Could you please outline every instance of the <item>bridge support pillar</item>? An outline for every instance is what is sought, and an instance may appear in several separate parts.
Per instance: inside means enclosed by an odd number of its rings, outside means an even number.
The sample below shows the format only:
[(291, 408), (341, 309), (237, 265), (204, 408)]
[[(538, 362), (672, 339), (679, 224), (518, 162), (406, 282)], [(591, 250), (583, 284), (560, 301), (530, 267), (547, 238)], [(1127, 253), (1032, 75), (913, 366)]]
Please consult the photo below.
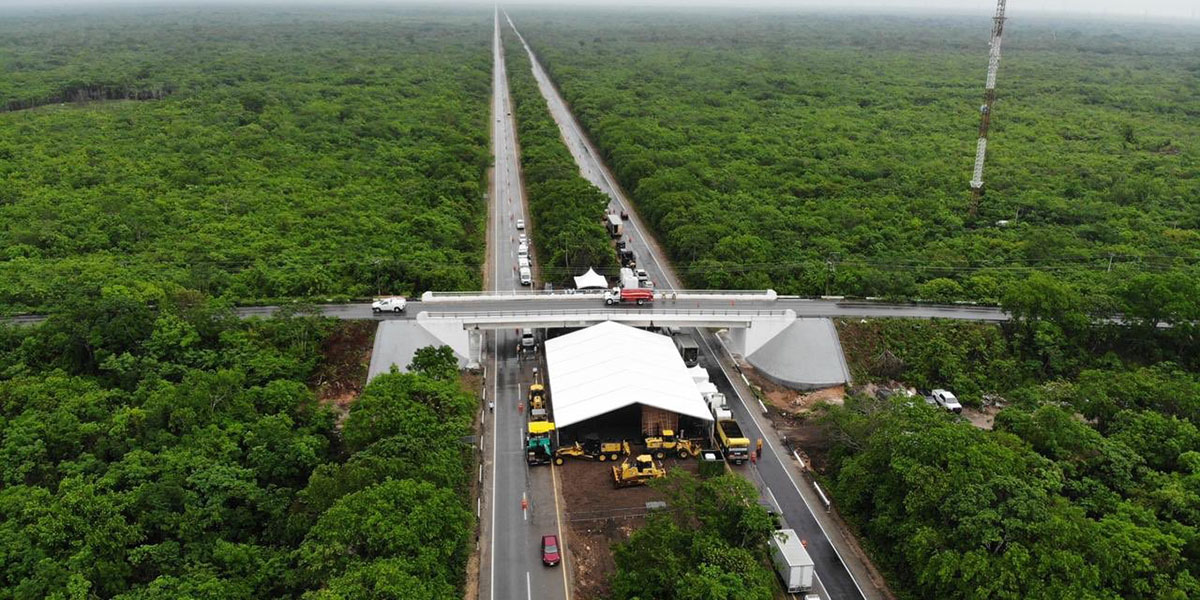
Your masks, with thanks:
[(467, 369), (477, 369), (482, 364), (483, 336), (483, 331), (476, 328), (468, 330), (468, 339), (469, 351)]

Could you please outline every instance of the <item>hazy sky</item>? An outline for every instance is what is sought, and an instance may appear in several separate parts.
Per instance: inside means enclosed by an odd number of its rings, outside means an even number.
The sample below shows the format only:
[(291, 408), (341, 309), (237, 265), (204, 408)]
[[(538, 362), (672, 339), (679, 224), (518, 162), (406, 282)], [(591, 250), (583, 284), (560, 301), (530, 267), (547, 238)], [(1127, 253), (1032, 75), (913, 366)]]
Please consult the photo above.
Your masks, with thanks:
[[(756, 6), (805, 9), (818, 8), (895, 9), (918, 8), (925, 12), (933, 11), (989, 13), (994, 9), (996, 0), (695, 0), (516, 0), (502, 4), (514, 5), (536, 4), (562, 7), (577, 6), (661, 6), (675, 8), (700, 7), (745, 7)], [(1179, 18), (1200, 21), (1200, 0), (1008, 0), (1009, 16), (1058, 12), (1101, 16), (1126, 15)], [(326, 5), (349, 4), (404, 4), (412, 1), (363, 0), (83, 0), (0, 0), (0, 6), (55, 6), (82, 5), (86, 6), (115, 5), (279, 4)], [(415, 2), (422, 4), (485, 4), (477, 0), (427, 0)]]

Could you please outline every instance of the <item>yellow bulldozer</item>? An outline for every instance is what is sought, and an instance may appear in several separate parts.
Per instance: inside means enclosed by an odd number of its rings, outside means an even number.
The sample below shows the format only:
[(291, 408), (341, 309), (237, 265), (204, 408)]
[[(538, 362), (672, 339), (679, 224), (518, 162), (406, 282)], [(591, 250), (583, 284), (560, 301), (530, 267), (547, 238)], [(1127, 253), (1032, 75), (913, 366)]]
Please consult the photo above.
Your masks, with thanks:
[(663, 430), (661, 436), (645, 437), (645, 444), (647, 451), (660, 461), (670, 453), (681, 459), (698, 456), (701, 450), (699, 446), (689, 440), (676, 437), (673, 430)]
[(582, 444), (578, 441), (571, 445), (558, 448), (555, 453), (554, 461), (556, 465), (562, 465), (567, 457), (595, 460), (600, 462), (611, 461), (615, 462), (622, 456), (626, 456), (631, 453), (630, 446), (626, 441), (608, 441), (602, 442), (597, 439), (594, 440), (585, 440)]
[(614, 488), (620, 488), (644, 485), (650, 480), (664, 477), (666, 473), (665, 469), (657, 465), (651, 456), (646, 454), (636, 456), (632, 464), (627, 460), (620, 465), (612, 466)]

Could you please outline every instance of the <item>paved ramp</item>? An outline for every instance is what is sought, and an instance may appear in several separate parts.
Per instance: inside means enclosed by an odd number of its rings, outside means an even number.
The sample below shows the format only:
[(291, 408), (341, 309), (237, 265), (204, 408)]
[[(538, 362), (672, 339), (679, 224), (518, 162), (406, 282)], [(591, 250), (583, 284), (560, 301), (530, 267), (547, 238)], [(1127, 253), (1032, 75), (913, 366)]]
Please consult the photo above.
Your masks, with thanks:
[[(445, 343), (418, 322), (409, 320), (389, 320), (380, 322), (376, 333), (368, 376), (368, 381), (381, 373), (387, 373), (394, 364), (403, 373), (417, 350), (423, 347), (445, 345)], [(460, 368), (466, 368), (467, 358), (456, 352)]]
[(757, 369), (759, 373), (780, 384), (795, 389), (816, 389), (839, 385), (849, 382), (850, 376), (833, 321), (825, 318), (798, 318), (789, 326), (746, 357), (747, 361)]

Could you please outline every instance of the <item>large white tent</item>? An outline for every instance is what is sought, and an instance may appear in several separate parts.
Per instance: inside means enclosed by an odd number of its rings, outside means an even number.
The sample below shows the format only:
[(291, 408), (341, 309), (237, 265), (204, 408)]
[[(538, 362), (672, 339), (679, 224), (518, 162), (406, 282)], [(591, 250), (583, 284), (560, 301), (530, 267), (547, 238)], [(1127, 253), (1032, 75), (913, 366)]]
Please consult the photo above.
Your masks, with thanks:
[(597, 273), (591, 267), (585, 274), (574, 277), (576, 289), (582, 290), (587, 289), (603, 289), (607, 288), (608, 284), (605, 277)]
[(635, 404), (639, 404), (706, 421), (713, 420), (672, 340), (668, 337), (609, 321), (546, 341), (545, 346), (548, 376), (555, 423), (562, 428)]

